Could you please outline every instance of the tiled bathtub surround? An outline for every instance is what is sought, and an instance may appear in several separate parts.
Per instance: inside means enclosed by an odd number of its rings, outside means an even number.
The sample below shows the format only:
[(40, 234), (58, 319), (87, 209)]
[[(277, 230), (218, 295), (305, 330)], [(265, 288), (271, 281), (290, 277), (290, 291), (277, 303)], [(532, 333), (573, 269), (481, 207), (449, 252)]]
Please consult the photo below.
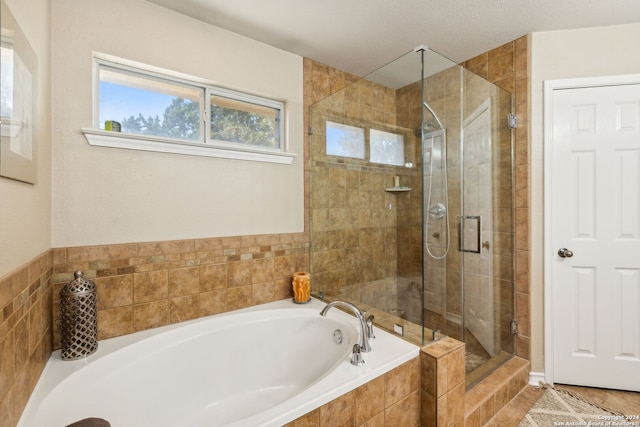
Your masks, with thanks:
[(0, 427), (14, 427), (51, 353), (51, 318), (52, 296), (50, 279), (52, 260), (51, 251), (47, 251), (13, 272), (0, 279)]
[(464, 418), (465, 392), (465, 344), (452, 338), (447, 337), (439, 341), (423, 347), (421, 354), (421, 373), (422, 379), (421, 384), (421, 417), (423, 426), (461, 426)]
[[(98, 336), (100, 340), (142, 330), (291, 297), (291, 279), (293, 272), (308, 269), (308, 240), (305, 233), (295, 234), (250, 236), (64, 248), (53, 250), (53, 291), (56, 296), (64, 283), (73, 279), (73, 271), (82, 270), (85, 278), (93, 279), (97, 284), (98, 306)], [(53, 306), (54, 326), (59, 315), (59, 302), (54, 297)], [(54, 327), (54, 348), (59, 348), (58, 329)]]
[(398, 426), (415, 427), (420, 426), (420, 358), (410, 361), (340, 397), (301, 417), (286, 425), (288, 427), (375, 426), (383, 426), (394, 427)]
[(442, 427), (446, 426), (467, 427), (482, 427), (527, 385), (530, 366), (528, 361), (518, 357), (512, 357), (470, 390), (465, 393), (465, 344), (450, 337), (445, 337), (422, 348), (420, 355), (421, 365), (421, 425), (425, 427)]

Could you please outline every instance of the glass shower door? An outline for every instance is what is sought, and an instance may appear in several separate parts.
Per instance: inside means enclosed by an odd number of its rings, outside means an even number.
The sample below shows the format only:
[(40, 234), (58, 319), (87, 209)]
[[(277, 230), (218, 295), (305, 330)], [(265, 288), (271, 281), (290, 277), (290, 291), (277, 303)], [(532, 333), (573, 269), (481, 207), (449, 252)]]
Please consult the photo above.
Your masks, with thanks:
[[(482, 365), (486, 371), (492, 365), (483, 363), (492, 359), (498, 363), (513, 355), (514, 341), (511, 331), (514, 303), (513, 244), (514, 239), (511, 130), (508, 125), (508, 117), (511, 112), (511, 97), (509, 93), (465, 70), (464, 80), (465, 84), (462, 155), (462, 212), (459, 218), (459, 250), (462, 256), (463, 316), (463, 337), (467, 350), (467, 373), (472, 372)], [(482, 377), (482, 372), (477, 372), (478, 379)]]

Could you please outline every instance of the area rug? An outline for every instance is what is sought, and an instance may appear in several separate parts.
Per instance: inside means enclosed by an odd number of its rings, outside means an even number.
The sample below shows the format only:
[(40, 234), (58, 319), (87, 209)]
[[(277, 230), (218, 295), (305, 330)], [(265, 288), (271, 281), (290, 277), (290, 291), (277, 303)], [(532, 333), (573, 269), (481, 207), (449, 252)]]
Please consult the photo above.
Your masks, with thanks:
[(595, 405), (578, 395), (564, 390), (555, 389), (549, 386), (542, 386), (546, 389), (542, 395), (528, 412), (518, 427), (575, 426), (583, 426), (614, 425), (606, 423), (618, 419), (614, 416), (619, 415), (613, 412)]

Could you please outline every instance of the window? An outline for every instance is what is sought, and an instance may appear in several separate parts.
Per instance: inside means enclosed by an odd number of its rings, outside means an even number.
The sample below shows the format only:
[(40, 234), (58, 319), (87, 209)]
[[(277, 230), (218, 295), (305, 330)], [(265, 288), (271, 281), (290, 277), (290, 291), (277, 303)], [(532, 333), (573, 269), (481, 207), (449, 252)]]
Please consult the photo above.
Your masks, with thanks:
[(209, 98), (210, 102), (210, 138), (213, 140), (264, 147), (274, 149), (281, 149), (281, 119), (282, 103), (246, 96), (240, 96), (236, 93), (217, 89), (211, 89)]
[(371, 129), (370, 132), (370, 161), (374, 163), (402, 166), (405, 164), (404, 159), (404, 143), (402, 135)]
[[(346, 157), (365, 160), (365, 128), (326, 121), (326, 154), (335, 156)], [(405, 166), (404, 149), (404, 139), (403, 135), (369, 128), (369, 162), (397, 166)]]
[(121, 132), (193, 141), (202, 140), (202, 113), (201, 109), (203, 94), (200, 88), (162, 78), (121, 69), (100, 63), (99, 72), (99, 86), (98, 93), (99, 129), (106, 129), (107, 120), (120, 123)]
[(331, 155), (364, 159), (365, 157), (365, 136), (363, 128), (356, 127), (328, 121), (326, 123), (326, 149), (327, 155)]
[(200, 83), (166, 74), (96, 58), (96, 86), (94, 129), (83, 129), (90, 144), (116, 147), (244, 159), (283, 163), (291, 163), (295, 155), (284, 152), (284, 102)]

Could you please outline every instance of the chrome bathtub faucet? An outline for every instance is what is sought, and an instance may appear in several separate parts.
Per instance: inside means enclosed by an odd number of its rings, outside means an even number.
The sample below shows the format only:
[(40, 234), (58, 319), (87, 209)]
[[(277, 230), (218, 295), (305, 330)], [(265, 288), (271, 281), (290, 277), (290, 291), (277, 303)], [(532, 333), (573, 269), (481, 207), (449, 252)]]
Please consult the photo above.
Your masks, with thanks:
[[(361, 352), (370, 352), (371, 348), (368, 337), (369, 335), (369, 327), (367, 326), (367, 322), (366, 313), (361, 311), (353, 304), (345, 301), (338, 300), (329, 303), (324, 307), (320, 313), (320, 315), (325, 316), (330, 309), (334, 307), (339, 306), (344, 307), (350, 309), (354, 313), (360, 324), (360, 331), (359, 346)], [(371, 316), (371, 320), (373, 319)]]

